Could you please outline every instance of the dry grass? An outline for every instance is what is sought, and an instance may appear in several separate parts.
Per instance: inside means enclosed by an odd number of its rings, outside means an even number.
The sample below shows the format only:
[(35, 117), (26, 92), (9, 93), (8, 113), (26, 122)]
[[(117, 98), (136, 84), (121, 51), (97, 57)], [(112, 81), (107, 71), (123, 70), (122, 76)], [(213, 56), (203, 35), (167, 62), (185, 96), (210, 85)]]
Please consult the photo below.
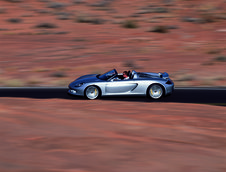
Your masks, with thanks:
[(194, 81), (196, 79), (194, 75), (190, 74), (183, 74), (185, 75), (181, 75), (175, 80), (178, 81)]
[(36, 72), (48, 72), (52, 70), (44, 67), (37, 67), (39, 68), (35, 68), (31, 71)]
[(34, 79), (30, 79), (26, 82), (26, 86), (40, 86), (42, 82), (41, 80), (33, 78)]
[(205, 86), (210, 86), (214, 85), (214, 80), (208, 79), (204, 79), (200, 81), (200, 85)]
[(11, 87), (21, 87), (25, 86), (25, 82), (23, 80), (17, 79), (8, 79), (10, 80), (5, 80), (3, 84), (4, 86)]
[(59, 80), (54, 80), (49, 83), (49, 85), (54, 86), (60, 86), (67, 87), (68, 85), (72, 80), (68, 79), (57, 79)]

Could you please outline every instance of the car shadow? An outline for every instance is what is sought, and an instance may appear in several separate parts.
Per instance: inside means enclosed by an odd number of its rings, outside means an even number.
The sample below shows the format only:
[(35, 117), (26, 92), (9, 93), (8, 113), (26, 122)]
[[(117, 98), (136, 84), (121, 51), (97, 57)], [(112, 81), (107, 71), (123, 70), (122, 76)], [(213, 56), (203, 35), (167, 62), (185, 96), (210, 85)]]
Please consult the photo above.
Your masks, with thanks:
[[(172, 95), (164, 97), (163, 98), (159, 100), (155, 100), (151, 99), (146, 96), (104, 96), (99, 98), (100, 100), (109, 101), (117, 101), (138, 102), (158, 102), (191, 103), (199, 103), (206, 104), (221, 105), (225, 106), (226, 104), (226, 89), (222, 90), (212, 89), (213, 90), (207, 89), (176, 89)], [(80, 100), (85, 100), (85, 98), (84, 97), (76, 96), (72, 96), (67, 94), (68, 89), (66, 88), (1, 88), (0, 91), (0, 97), (6, 97), (23, 98), (46, 99), (57, 99)]]

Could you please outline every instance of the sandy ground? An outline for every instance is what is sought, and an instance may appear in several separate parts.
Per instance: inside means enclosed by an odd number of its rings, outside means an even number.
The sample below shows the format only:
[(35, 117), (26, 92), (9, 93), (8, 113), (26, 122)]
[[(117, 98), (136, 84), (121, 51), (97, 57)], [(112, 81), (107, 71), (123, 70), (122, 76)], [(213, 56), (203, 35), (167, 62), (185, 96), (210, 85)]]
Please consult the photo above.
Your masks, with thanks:
[(164, 103), (142, 102), (130, 102), (124, 101), (100, 100), (90, 101), (77, 99), (71, 100), (54, 99), (0, 98), (0, 133), (1, 137), (0, 148), (0, 171), (34, 171), (97, 172), (103, 171), (116, 172), (126, 172), (149, 171), (160, 172), (165, 171), (174, 172), (189, 171), (198, 172), (224, 172), (226, 168), (226, 108), (207, 105)]

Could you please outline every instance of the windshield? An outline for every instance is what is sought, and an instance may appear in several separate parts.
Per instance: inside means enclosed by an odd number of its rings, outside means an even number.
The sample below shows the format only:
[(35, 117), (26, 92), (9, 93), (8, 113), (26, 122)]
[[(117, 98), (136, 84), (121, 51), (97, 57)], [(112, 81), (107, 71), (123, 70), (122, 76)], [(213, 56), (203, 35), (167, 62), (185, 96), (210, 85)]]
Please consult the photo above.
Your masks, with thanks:
[(114, 75), (117, 75), (117, 71), (114, 69), (112, 70), (107, 72), (97, 77), (102, 80), (106, 80), (110, 78)]

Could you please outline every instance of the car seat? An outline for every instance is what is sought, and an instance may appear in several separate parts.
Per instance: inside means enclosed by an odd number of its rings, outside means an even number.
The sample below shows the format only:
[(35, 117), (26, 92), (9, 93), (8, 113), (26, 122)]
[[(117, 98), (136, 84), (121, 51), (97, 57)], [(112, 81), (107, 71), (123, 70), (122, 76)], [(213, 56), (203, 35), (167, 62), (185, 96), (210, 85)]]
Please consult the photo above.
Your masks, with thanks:
[(127, 73), (127, 77), (128, 75), (131, 80), (131, 74), (130, 69)]
[(135, 79), (139, 77), (138, 76), (136, 72), (137, 71), (132, 70), (131, 77), (131, 79)]

